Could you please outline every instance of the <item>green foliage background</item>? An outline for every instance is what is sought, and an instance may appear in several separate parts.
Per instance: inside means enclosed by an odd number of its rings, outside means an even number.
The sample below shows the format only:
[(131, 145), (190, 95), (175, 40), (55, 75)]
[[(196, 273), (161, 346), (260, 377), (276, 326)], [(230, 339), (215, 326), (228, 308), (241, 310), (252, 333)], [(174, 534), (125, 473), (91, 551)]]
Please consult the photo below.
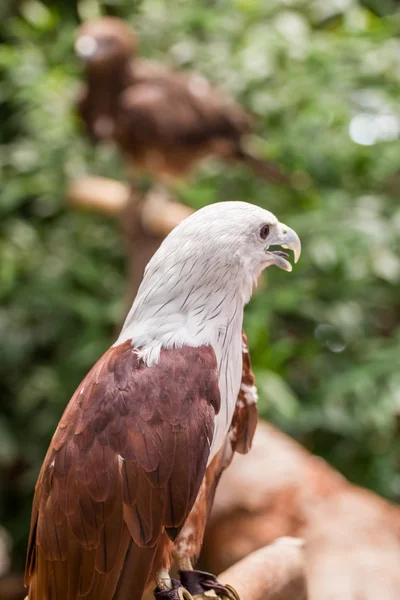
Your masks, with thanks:
[(128, 18), (140, 35), (142, 55), (159, 58), (184, 69), (197, 69), (234, 95), (257, 116), (259, 138), (254, 141), (260, 153), (273, 158), (288, 169), (310, 174), (311, 183), (298, 193), (257, 182), (246, 170), (209, 163), (181, 198), (195, 207), (223, 199), (243, 199), (264, 205), (297, 230), (303, 239), (304, 254), (291, 275), (272, 269), (246, 313), (246, 325), (259, 386), (261, 414), (281, 426), (354, 480), (394, 500), (400, 497), (397, 415), (400, 407), (400, 239), (399, 174), (400, 15), (395, 1), (319, 0), (115, 0), (2, 0), (0, 7), (0, 173), (1, 188), (0, 289), (0, 379), (1, 401), (0, 426), (0, 521), (14, 536), (17, 564), (23, 561), (33, 488), (47, 445), (68, 399), (85, 373), (111, 342), (123, 312), (124, 264), (118, 225), (99, 216), (75, 213), (66, 207), (65, 192), (70, 179), (88, 173), (123, 177), (121, 166), (111, 149), (92, 148), (81, 137), (71, 108), (80, 72), (73, 53), (74, 29), (79, 21), (106, 12)]

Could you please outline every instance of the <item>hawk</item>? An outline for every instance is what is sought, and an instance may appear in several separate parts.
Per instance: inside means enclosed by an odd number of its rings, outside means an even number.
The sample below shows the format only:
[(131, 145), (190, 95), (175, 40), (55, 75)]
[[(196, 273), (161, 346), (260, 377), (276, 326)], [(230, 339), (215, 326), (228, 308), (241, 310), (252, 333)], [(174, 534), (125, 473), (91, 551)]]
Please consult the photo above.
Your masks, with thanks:
[(201, 159), (210, 155), (217, 155), (229, 161), (236, 161), (245, 164), (261, 177), (269, 181), (290, 184), (290, 179), (273, 163), (257, 158), (245, 149), (245, 137), (253, 131), (252, 119), (242, 108), (214, 87), (202, 76), (196, 73), (187, 74), (170, 69), (156, 63), (136, 58), (137, 38), (125, 22), (115, 17), (103, 17), (84, 23), (78, 31), (75, 45), (77, 53), (84, 63), (85, 81), (78, 104), (78, 111), (85, 125), (87, 134), (94, 141), (111, 139), (115, 141), (130, 166), (143, 170), (154, 178), (165, 182), (183, 178), (190, 173)]
[[(290, 272), (292, 268), (285, 251), (271, 249), (271, 245), (293, 250), (296, 263), (302, 250), (297, 234), (268, 211), (245, 202), (223, 202), (205, 207), (181, 222), (162, 243), (145, 270), (143, 280), (117, 341), (100, 359), (84, 379), (67, 406), (48, 449), (35, 489), (25, 577), (29, 600), (140, 600), (145, 588), (154, 581), (156, 599), (180, 600), (206, 588), (231, 597), (233, 592), (218, 583), (213, 576), (190, 570), (202, 543), (207, 505), (203, 495), (213, 493), (206, 479), (215, 482), (224, 457), (228, 431), (245, 448), (254, 423), (244, 421), (251, 414), (236, 398), (252, 401), (252, 381), (243, 376), (249, 369), (242, 334), (243, 309), (261, 272), (272, 264)], [(169, 573), (174, 556), (181, 572), (181, 582), (171, 578)]]

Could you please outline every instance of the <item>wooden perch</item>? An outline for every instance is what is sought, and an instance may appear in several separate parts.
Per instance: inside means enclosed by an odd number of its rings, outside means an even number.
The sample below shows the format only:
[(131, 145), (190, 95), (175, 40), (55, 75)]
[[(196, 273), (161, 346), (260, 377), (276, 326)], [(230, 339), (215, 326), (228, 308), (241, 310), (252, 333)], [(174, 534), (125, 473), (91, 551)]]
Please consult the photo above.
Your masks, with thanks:
[(302, 548), (302, 541), (296, 538), (285, 537), (277, 540), (272, 544), (254, 552), (237, 563), (219, 575), (218, 579), (221, 583), (233, 586), (242, 600), (306, 600), (306, 585), (304, 565), (304, 558)]

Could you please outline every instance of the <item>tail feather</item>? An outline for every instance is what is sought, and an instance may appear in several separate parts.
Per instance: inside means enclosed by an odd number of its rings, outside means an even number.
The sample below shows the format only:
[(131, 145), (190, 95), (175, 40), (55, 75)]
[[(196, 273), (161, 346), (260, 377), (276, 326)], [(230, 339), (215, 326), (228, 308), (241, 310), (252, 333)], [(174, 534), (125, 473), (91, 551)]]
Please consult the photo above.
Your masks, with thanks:
[(273, 162), (255, 157), (242, 148), (239, 148), (235, 154), (235, 158), (247, 166), (259, 177), (269, 182), (284, 185), (290, 187), (295, 187), (293, 179), (290, 175), (285, 174), (277, 164)]
[[(164, 564), (169, 567), (168, 560), (161, 563), (163, 550), (169, 555), (171, 548), (171, 543), (165, 534), (161, 538), (160, 542), (152, 547), (140, 547), (135, 544), (126, 528), (124, 528), (119, 547), (118, 556), (114, 567), (110, 573), (101, 573), (95, 570), (91, 579), (82, 590), (82, 573), (79, 578), (79, 568), (73, 563), (50, 561), (46, 560), (40, 547), (36, 546), (36, 553), (37, 568), (27, 583), (29, 590), (26, 600), (58, 600), (62, 598), (66, 600), (127, 600), (141, 600), (143, 593), (155, 574)], [(61, 576), (57, 577), (58, 573), (57, 568), (62, 570)], [(77, 573), (70, 573), (71, 568)], [(84, 564), (82, 560), (81, 571)]]
[(140, 600), (146, 588), (152, 573), (155, 557), (157, 553), (157, 545), (153, 547), (138, 547), (131, 539), (128, 547), (123, 566), (113, 598), (113, 600)]

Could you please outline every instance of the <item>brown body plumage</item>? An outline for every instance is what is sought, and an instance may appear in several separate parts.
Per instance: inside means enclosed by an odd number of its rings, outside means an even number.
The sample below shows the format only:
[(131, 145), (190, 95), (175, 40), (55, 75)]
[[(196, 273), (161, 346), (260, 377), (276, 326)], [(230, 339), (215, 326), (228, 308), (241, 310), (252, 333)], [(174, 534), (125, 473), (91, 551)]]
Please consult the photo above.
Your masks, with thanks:
[(256, 158), (246, 150), (244, 144), (245, 136), (252, 132), (252, 120), (242, 108), (212, 86), (200, 74), (186, 74), (169, 69), (158, 64), (133, 58), (136, 48), (136, 39), (126, 24), (115, 18), (106, 17), (84, 24), (78, 32), (76, 46), (78, 52), (85, 61), (86, 84), (82, 91), (78, 106), (78, 110), (90, 137), (95, 140), (114, 139), (130, 165), (146, 171), (156, 178), (182, 178), (189, 174), (201, 159), (212, 154), (246, 164), (258, 175), (268, 180), (284, 183), (291, 181), (273, 163)]
[[(248, 402), (248, 395), (241, 388), (230, 433), (225, 445), (210, 464), (202, 481), (208, 454), (206, 448), (212, 433), (214, 415), (219, 409), (218, 375), (215, 357), (210, 347), (163, 350), (162, 368), (146, 369), (127, 342), (109, 350), (96, 364), (80, 385), (68, 405), (50, 445), (36, 486), (28, 551), (25, 582), (29, 589), (29, 600), (126, 600), (140, 600), (143, 591), (161, 569), (169, 570), (174, 554), (177, 561), (195, 560), (200, 552), (207, 517), (220, 474), (230, 461), (234, 450), (246, 452), (250, 447), (257, 419), (256, 403)], [(243, 382), (245, 386), (254, 383), (249, 360), (247, 341), (243, 336)], [(174, 385), (173, 395), (162, 395), (167, 382)]]

